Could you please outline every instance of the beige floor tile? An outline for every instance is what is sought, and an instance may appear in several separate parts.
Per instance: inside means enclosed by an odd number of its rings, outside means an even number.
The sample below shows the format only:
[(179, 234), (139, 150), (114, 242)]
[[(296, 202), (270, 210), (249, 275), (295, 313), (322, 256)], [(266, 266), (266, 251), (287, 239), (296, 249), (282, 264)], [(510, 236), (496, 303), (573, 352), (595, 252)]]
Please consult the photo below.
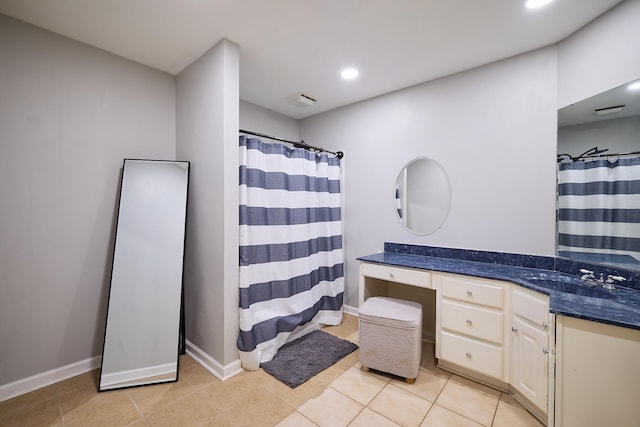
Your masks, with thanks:
[(84, 374), (73, 377), (55, 384), (55, 390), (58, 395), (62, 395), (67, 393), (81, 388), (90, 387), (94, 388), (96, 390), (98, 389), (99, 381), (99, 375), (100, 369), (94, 370)]
[(200, 427), (235, 427), (231, 422), (223, 413), (219, 413), (218, 415), (207, 422)]
[(372, 410), (368, 408), (364, 408), (364, 409), (353, 421), (348, 427), (400, 427), (400, 425), (383, 416)]
[(337, 390), (365, 406), (370, 403), (373, 398), (386, 386), (387, 382), (383, 381), (368, 373), (354, 367), (351, 367), (329, 385), (331, 387)]
[(450, 377), (450, 381), (469, 387), (489, 395), (499, 398), (501, 397), (502, 393), (501, 391), (477, 382), (470, 379), (465, 378), (458, 375), (453, 375)]
[(421, 371), (413, 384), (409, 384), (404, 381), (395, 379), (390, 383), (434, 403), (448, 381), (444, 378), (425, 371)]
[[(101, 394), (92, 386), (89, 386), (71, 391), (58, 397), (59, 406), (63, 414), (69, 413), (78, 408), (80, 408), (84, 405), (89, 403), (92, 399), (96, 399)], [(112, 395), (117, 394), (126, 394), (126, 392), (120, 391), (109, 391), (101, 395), (103, 396), (108, 394)]]
[(270, 393), (262, 389), (252, 395), (248, 398), (235, 405), (228, 410), (224, 412), (225, 417), (229, 420), (232, 425), (237, 427), (274, 426), (296, 410)]
[(193, 359), (193, 358), (187, 354), (185, 354), (179, 356), (179, 371), (181, 372), (186, 369), (198, 363)]
[(268, 390), (275, 387), (279, 387), (279, 381), (268, 374), (261, 369), (254, 371), (245, 371), (223, 382), (218, 380), (208, 385), (198, 392), (201, 394), (220, 411), (225, 412), (230, 408), (235, 405), (246, 399), (258, 391), (264, 389)]
[(419, 369), (442, 377), (446, 379), (451, 378), (451, 373), (436, 366), (435, 349), (435, 344), (431, 342), (427, 341), (423, 341), (422, 357)]
[(33, 404), (56, 398), (55, 385), (44, 387), (2, 402), (0, 402), (0, 420), (7, 416), (12, 412), (17, 409), (24, 406)]
[(276, 427), (317, 427), (317, 425), (308, 419), (298, 412), (296, 411), (291, 414), (283, 420), (276, 425)]
[(432, 405), (432, 403), (400, 388), (392, 384), (388, 384), (374, 399), (367, 407), (382, 415), (403, 426), (419, 426)]
[(48, 399), (46, 400), (20, 406), (7, 413), (4, 416), (0, 414), (0, 425), (4, 427), (10, 427), (53, 426), (63, 426), (63, 420), (56, 399)]
[(140, 410), (145, 414), (147, 414), (171, 403), (203, 389), (212, 383), (221, 382), (200, 365), (196, 364), (182, 371), (177, 382), (149, 385), (130, 389), (129, 393)]
[(449, 381), (446, 385), (436, 401), (436, 404), (473, 420), (485, 426), (490, 426), (494, 416), (498, 401), (498, 398), (452, 381)]
[(335, 364), (316, 375), (314, 378), (326, 386), (327, 386), (341, 375), (348, 369), (353, 365), (348, 366), (344, 365)]
[(298, 408), (298, 412), (319, 426), (335, 427), (346, 426), (360, 413), (364, 406), (339, 392), (329, 387), (318, 397), (307, 402)]
[(469, 419), (443, 408), (436, 404), (430, 410), (420, 427), (481, 427), (481, 425)]
[(275, 396), (281, 399), (293, 408), (297, 408), (308, 400), (319, 396), (328, 386), (315, 378), (313, 378), (295, 388), (291, 388), (285, 384), (277, 380), (274, 385), (269, 387), (269, 391)]
[(543, 425), (539, 421), (523, 408), (512, 405), (502, 401), (500, 401), (496, 412), (494, 421), (492, 427), (542, 427)]
[(197, 394), (193, 394), (188, 396), (149, 413), (146, 417), (151, 426), (168, 426), (166, 427), (178, 426), (187, 427), (192, 426), (197, 427), (220, 414), (213, 406), (209, 405), (205, 398)]
[[(125, 392), (119, 390), (101, 393), (98, 393), (92, 398), (80, 404), (74, 405), (74, 407), (63, 414), (65, 426), (70, 427), (78, 426), (82, 427), (91, 425), (92, 427), (103, 426), (113, 427), (116, 426), (126, 426), (142, 418), (142, 416), (136, 407), (133, 402)], [(74, 393), (68, 393), (69, 396)]]
[(358, 331), (359, 325), (359, 320), (357, 316), (347, 314), (343, 314), (342, 324), (334, 326), (325, 326), (321, 329), (324, 331), (340, 338), (347, 339), (347, 337), (354, 333)]

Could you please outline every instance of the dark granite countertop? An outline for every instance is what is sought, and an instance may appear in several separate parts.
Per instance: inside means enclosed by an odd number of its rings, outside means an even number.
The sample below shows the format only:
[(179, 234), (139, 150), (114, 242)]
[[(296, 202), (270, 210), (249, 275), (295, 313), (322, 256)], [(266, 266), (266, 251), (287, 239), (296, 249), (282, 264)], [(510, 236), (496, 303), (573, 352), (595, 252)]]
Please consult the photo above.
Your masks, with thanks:
[[(554, 258), (507, 254), (501, 258), (495, 252), (487, 252), (443, 249), (447, 252), (440, 252), (435, 248), (385, 243), (385, 252), (356, 258), (361, 261), (379, 264), (407, 267), (507, 281), (550, 296), (550, 309), (553, 313), (640, 330), (640, 290), (636, 288), (636, 277), (629, 277), (629, 282), (623, 286), (617, 285), (615, 290), (608, 290), (598, 286), (585, 284), (577, 275), (564, 271), (558, 271), (557, 263), (548, 261)], [(468, 256), (471, 260), (465, 258), (465, 251)]]

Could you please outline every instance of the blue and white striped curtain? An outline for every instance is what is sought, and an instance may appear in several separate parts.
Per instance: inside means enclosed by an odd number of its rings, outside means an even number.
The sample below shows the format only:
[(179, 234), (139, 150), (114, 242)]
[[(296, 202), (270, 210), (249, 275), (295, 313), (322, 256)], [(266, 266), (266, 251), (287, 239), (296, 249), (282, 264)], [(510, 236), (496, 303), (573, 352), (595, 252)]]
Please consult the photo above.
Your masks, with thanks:
[(607, 159), (584, 162), (559, 163), (558, 176), (558, 244), (560, 252), (580, 252), (605, 254), (629, 255), (640, 260), (640, 158), (626, 158), (611, 162)]
[(240, 307), (238, 347), (243, 368), (249, 370), (259, 369), (260, 363), (271, 360), (282, 345), (316, 329), (322, 324), (336, 325), (341, 323), (344, 289), (340, 179), (340, 160), (325, 153), (317, 154), (304, 149), (293, 149), (278, 143), (264, 143), (258, 139), (240, 136)]

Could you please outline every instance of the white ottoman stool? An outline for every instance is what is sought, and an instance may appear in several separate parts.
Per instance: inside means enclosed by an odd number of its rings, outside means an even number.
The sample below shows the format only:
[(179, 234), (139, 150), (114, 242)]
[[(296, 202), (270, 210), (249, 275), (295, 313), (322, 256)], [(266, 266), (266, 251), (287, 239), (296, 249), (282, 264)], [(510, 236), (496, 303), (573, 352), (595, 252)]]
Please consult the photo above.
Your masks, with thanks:
[(359, 307), (359, 331), (360, 361), (364, 370), (373, 369), (393, 374), (405, 378), (407, 383), (412, 384), (417, 376), (421, 360), (422, 307), (419, 303), (386, 297), (370, 297)]

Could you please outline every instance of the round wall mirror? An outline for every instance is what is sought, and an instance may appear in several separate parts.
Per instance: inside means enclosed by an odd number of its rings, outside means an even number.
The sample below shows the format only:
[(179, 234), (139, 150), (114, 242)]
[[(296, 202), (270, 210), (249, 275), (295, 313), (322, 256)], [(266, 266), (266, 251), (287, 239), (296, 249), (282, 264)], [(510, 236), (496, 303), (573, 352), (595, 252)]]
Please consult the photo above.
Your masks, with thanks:
[(425, 235), (430, 234), (439, 229), (447, 217), (451, 203), (451, 188), (448, 176), (443, 168), (436, 160), (425, 157), (419, 157), (408, 162), (398, 175), (395, 194), (395, 207), (396, 215), (404, 227), (410, 232), (417, 235)]

